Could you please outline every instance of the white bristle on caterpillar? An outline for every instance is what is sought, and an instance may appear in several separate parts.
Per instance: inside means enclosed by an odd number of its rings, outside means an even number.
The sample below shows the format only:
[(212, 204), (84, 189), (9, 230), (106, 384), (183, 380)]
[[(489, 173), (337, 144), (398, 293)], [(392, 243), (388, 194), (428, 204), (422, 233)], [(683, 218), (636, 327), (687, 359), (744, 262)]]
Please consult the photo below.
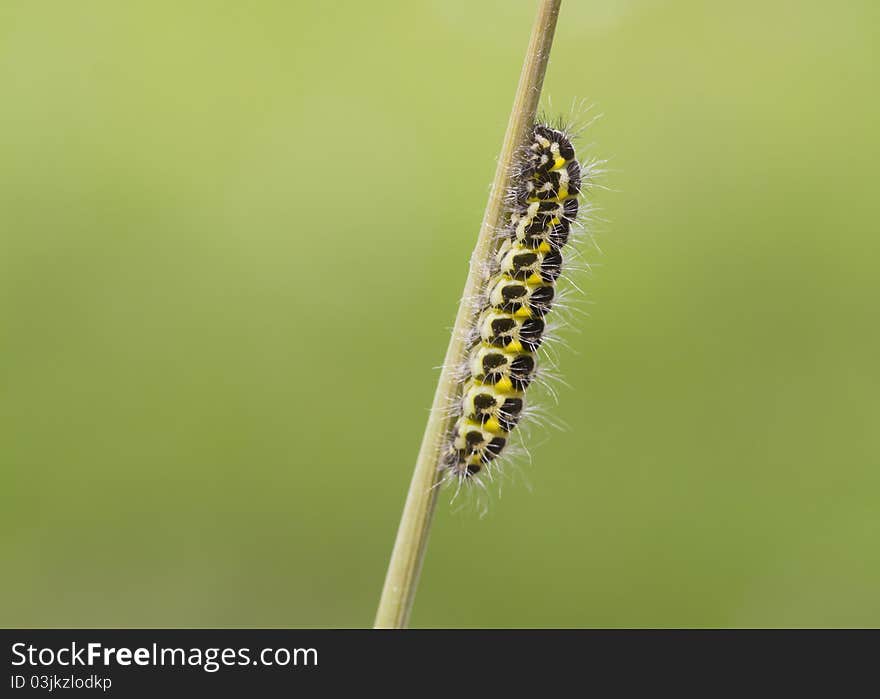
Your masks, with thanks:
[(487, 269), (483, 295), (474, 300), (474, 320), (468, 336), (468, 355), (457, 372), (462, 386), (454, 405), (450, 406), (450, 430), (441, 466), (444, 472), (441, 482), (474, 483), (483, 486), (482, 476), (492, 479), (498, 457), (510, 450), (510, 437), (523, 418), (536, 411), (525, 404), (530, 384), (542, 383), (538, 354), (547, 339), (547, 317), (560, 300), (556, 284), (567, 268), (563, 254), (574, 227), (585, 216), (580, 200), (590, 170), (577, 160), (571, 138), (563, 129), (537, 123), (531, 130), (513, 172), (507, 200), (507, 222), (498, 233), (498, 248)]

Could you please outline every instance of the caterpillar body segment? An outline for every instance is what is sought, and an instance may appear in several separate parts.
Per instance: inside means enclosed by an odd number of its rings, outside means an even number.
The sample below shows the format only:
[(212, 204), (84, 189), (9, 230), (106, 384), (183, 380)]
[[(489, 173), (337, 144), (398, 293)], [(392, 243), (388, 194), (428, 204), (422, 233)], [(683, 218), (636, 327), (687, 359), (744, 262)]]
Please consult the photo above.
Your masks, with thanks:
[(468, 477), (480, 472), (484, 466), (497, 457), (506, 446), (506, 435), (492, 432), (479, 423), (462, 417), (456, 423), (453, 439), (453, 447), (456, 451), (457, 457), (455, 468), (457, 474), (461, 477)]
[(475, 319), (459, 403), (454, 408), (454, 419), (443, 465), (448, 477), (462, 481), (476, 477), (501, 455), (525, 410), (527, 389), (533, 381), (537, 368), (537, 352), (546, 335), (545, 316), (550, 313), (557, 295), (556, 285), (564, 266), (563, 251), (579, 212), (579, 198), (582, 188), (582, 171), (569, 138), (563, 131), (543, 124), (534, 126), (522, 153), (507, 201), (509, 217), (490, 270), (481, 307)]
[(462, 404), (462, 414), (468, 420), (479, 423), (489, 430), (495, 433), (506, 433), (513, 429), (518, 421), (524, 405), (522, 391), (510, 390), (502, 390), (496, 385), (486, 384), (471, 380), (465, 389)]
[(471, 379), (487, 385), (495, 386), (498, 390), (507, 391), (523, 391), (528, 387), (532, 380), (536, 366), (534, 353), (524, 349), (520, 351), (507, 351), (494, 347), (486, 347), (481, 344), (472, 350), (469, 358), (468, 367)]
[(545, 328), (545, 324), (542, 318), (517, 318), (507, 313), (490, 308), (480, 316), (478, 329), (480, 341), (486, 345), (503, 349), (509, 352), (535, 352), (541, 345)]
[(510, 240), (504, 240), (496, 257), (499, 272), (509, 278), (534, 284), (545, 283), (554, 283), (560, 275), (563, 264), (563, 257), (559, 250), (523, 249)]
[(504, 274), (489, 288), (489, 302), (491, 307), (511, 314), (517, 318), (543, 317), (551, 309), (554, 293), (554, 284), (541, 282), (535, 283), (530, 283), (509, 278)]

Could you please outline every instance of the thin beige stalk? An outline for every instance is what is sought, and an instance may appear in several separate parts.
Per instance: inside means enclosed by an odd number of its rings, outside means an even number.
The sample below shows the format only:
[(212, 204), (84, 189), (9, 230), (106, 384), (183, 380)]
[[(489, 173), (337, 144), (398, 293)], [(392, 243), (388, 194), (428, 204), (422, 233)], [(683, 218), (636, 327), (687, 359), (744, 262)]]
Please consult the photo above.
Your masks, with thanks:
[(505, 207), (505, 195), (518, 149), (524, 142), (535, 118), (558, 16), (561, 0), (540, 0), (538, 9), (484, 216), (470, 263), (469, 272), (418, 456), (392, 553), (375, 621), (375, 628), (405, 628), (408, 624), (437, 498), (437, 482), (443, 441), (450, 426), (446, 410), (455, 396), (459, 386), (454, 372), (464, 359), (466, 334), (473, 320), (473, 312), (470, 301), (482, 291), (486, 266), (494, 247), (494, 233), (501, 225)]

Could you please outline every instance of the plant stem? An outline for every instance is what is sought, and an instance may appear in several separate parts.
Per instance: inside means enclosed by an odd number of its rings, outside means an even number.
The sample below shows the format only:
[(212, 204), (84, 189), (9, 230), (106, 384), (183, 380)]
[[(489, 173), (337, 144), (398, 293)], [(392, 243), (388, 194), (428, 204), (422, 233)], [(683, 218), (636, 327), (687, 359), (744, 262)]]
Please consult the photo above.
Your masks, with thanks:
[(455, 371), (464, 359), (466, 334), (473, 320), (470, 299), (475, 298), (482, 290), (486, 265), (493, 251), (496, 231), (503, 223), (505, 196), (517, 152), (534, 123), (560, 6), (562, 0), (540, 0), (513, 105), (481, 227), (470, 262), (470, 268), (410, 485), (390, 561), (375, 621), (375, 628), (405, 628), (408, 623), (426, 547), (436, 502), (442, 444), (450, 425), (446, 410), (455, 398), (458, 388)]

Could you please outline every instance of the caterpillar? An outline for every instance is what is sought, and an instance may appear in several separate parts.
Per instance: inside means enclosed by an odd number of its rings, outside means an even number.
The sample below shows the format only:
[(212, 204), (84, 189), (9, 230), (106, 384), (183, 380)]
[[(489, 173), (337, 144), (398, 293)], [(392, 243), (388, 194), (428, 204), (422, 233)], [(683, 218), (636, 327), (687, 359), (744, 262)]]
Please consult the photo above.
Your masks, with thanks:
[(508, 221), (499, 233), (499, 241), (469, 336), (467, 359), (461, 371), (462, 387), (450, 419), (451, 427), (441, 468), (446, 471), (446, 480), (457, 480), (459, 485), (486, 472), (491, 476), (493, 463), (507, 447), (511, 436), (525, 410), (527, 389), (534, 379), (538, 366), (538, 350), (547, 334), (546, 318), (557, 298), (556, 285), (564, 266), (563, 252), (578, 214), (582, 183), (582, 170), (570, 139), (562, 129), (539, 123), (534, 125), (518, 159), (506, 201)]

